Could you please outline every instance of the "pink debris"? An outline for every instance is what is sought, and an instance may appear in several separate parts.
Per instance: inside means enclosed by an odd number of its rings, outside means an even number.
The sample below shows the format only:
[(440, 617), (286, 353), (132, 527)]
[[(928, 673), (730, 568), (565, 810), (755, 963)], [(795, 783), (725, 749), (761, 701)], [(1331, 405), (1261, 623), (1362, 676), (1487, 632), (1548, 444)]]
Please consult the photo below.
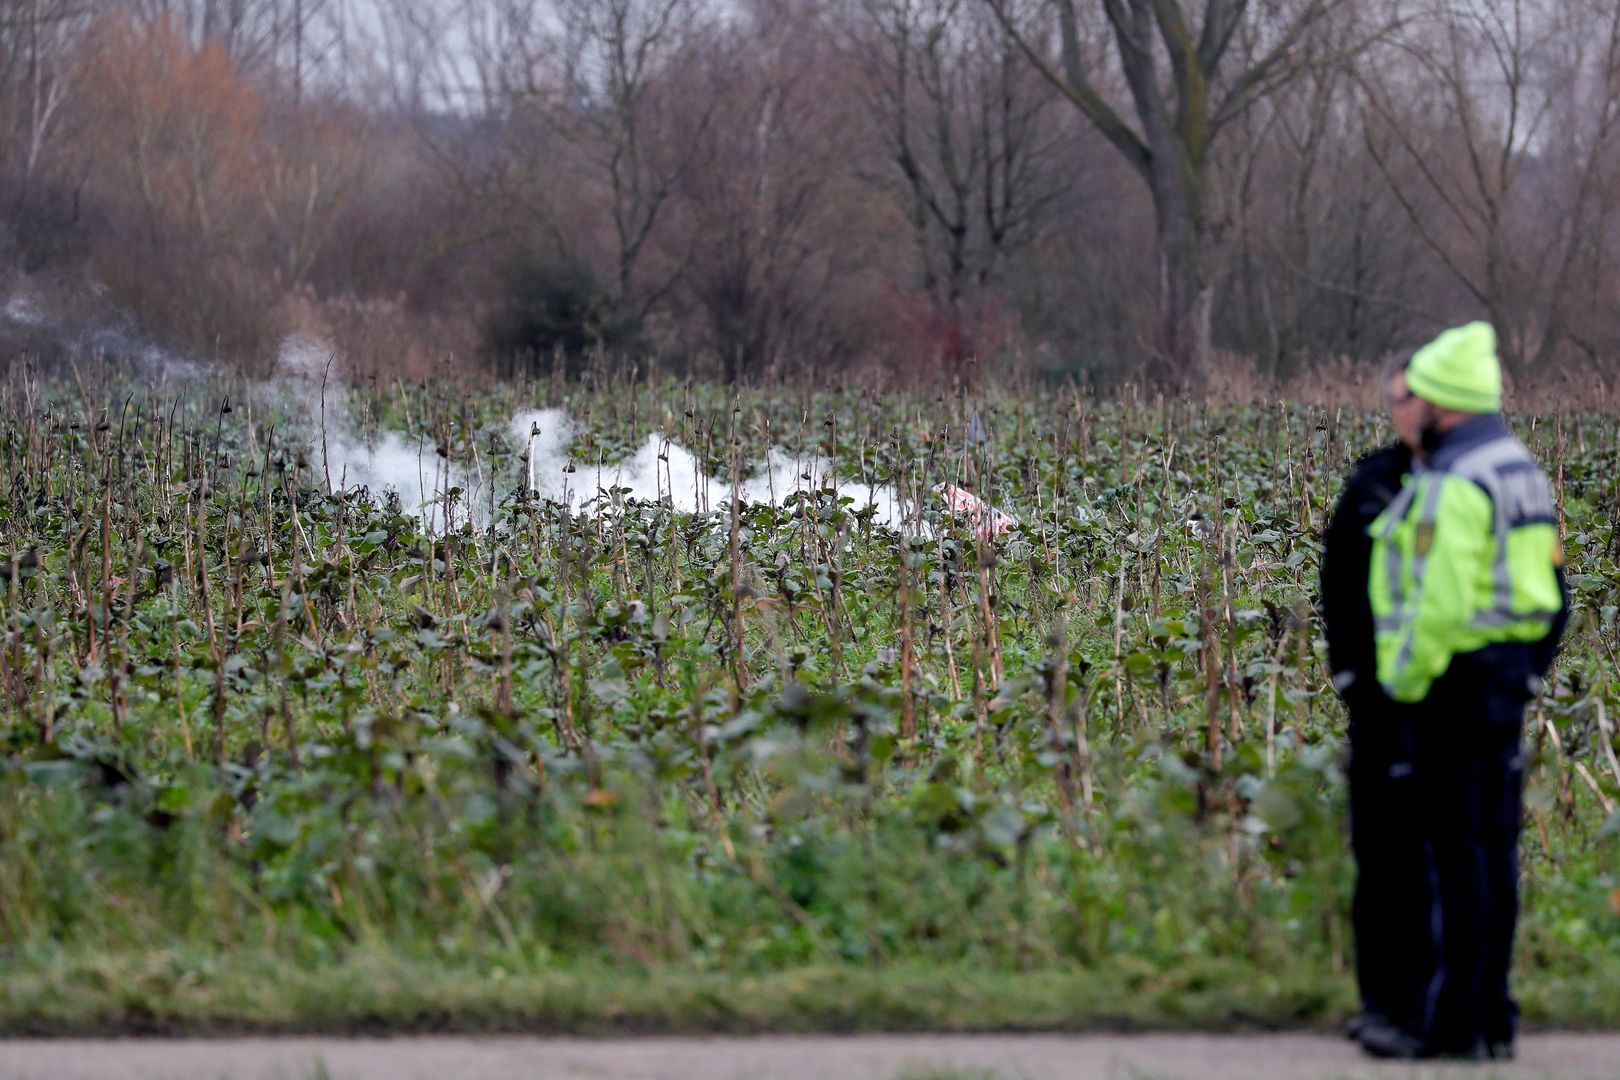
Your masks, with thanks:
[(980, 537), (988, 539), (1005, 533), (1017, 525), (1016, 519), (990, 505), (964, 489), (948, 484), (940, 484), (933, 489), (942, 496), (951, 510), (965, 519)]

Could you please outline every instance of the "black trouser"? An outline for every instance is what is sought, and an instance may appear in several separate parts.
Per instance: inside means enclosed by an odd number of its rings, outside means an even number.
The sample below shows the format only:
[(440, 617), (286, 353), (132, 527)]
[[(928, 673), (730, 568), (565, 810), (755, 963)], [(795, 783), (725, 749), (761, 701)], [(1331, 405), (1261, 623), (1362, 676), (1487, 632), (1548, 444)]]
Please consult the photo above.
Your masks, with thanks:
[(1416, 1023), (1411, 1028), (1428, 1049), (1438, 1052), (1468, 1051), (1481, 1041), (1512, 1041), (1518, 1011), (1509, 993), (1508, 978), (1518, 907), (1517, 845), (1521, 823), (1524, 760), (1521, 743), (1524, 707), (1530, 695), (1531, 660), (1526, 646), (1501, 645), (1457, 658), (1418, 708), (1412, 728), (1420, 846), (1430, 888), (1426, 948), (1411, 955), (1411, 975), (1420, 985)]
[(1426, 954), (1428, 943), (1429, 886), (1421, 839), (1414, 826), (1418, 808), (1410, 725), (1413, 709), (1393, 702), (1375, 687), (1360, 687), (1348, 694), (1351, 757), (1348, 774), (1352, 850), (1357, 869), (1352, 911), (1357, 977), (1364, 1012), (1384, 1017), (1413, 1031), (1418, 1025), (1419, 978), (1411, 958)]

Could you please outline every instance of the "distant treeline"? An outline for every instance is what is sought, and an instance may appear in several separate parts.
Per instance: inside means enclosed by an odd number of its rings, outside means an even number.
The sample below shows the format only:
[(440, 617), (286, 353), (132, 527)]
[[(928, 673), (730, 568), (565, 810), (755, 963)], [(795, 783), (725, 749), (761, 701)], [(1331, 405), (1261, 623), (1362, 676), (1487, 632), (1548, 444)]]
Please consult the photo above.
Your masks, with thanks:
[(1232, 370), (1270, 381), (1383, 358), (1467, 317), (1493, 320), (1513, 374), (1611, 372), (1620, 328), (1620, 5), (1600, 0), (869, 0), (0, 0), (0, 346), (8, 355), (108, 351), (131, 341), (262, 372), (287, 332), (320, 333), (361, 369), (421, 378), (446, 361), (538, 375), (599, 353), (736, 380), (857, 375), (918, 384), (1010, 372), (1197, 385)]

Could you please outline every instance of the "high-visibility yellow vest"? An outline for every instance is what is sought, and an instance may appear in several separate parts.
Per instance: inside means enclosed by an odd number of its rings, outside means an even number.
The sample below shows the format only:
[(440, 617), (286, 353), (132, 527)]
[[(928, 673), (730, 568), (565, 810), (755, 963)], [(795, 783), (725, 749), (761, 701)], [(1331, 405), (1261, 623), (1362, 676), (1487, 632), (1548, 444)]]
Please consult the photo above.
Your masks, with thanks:
[(1562, 604), (1556, 569), (1561, 563), (1552, 488), (1536, 460), (1508, 430), (1497, 413), (1473, 418), (1444, 435), (1424, 461), (1415, 465), (1400, 494), (1369, 528), (1373, 543), (1368, 589), (1374, 617), (1378, 680), (1392, 699), (1404, 702), (1421, 701), (1456, 656), (1501, 642), (1534, 642), (1546, 637)]

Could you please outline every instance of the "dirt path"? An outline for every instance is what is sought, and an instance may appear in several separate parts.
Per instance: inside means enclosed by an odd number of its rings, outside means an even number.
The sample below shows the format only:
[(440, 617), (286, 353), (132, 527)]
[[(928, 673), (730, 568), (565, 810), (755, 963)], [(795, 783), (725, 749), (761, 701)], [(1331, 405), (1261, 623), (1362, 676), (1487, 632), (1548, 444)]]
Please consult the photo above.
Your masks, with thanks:
[(925, 1036), (592, 1040), (508, 1037), (480, 1038), (135, 1040), (53, 1040), (0, 1042), (0, 1080), (476, 1080), (914, 1080), (1352, 1080), (1450, 1076), (1497, 1080), (1613, 1080), (1620, 1075), (1620, 1035), (1566, 1035), (1529, 1036), (1521, 1042), (1519, 1062), (1510, 1067), (1415, 1067), (1370, 1063), (1342, 1039), (1303, 1035), (1225, 1036), (1169, 1035), (1115, 1036)]

